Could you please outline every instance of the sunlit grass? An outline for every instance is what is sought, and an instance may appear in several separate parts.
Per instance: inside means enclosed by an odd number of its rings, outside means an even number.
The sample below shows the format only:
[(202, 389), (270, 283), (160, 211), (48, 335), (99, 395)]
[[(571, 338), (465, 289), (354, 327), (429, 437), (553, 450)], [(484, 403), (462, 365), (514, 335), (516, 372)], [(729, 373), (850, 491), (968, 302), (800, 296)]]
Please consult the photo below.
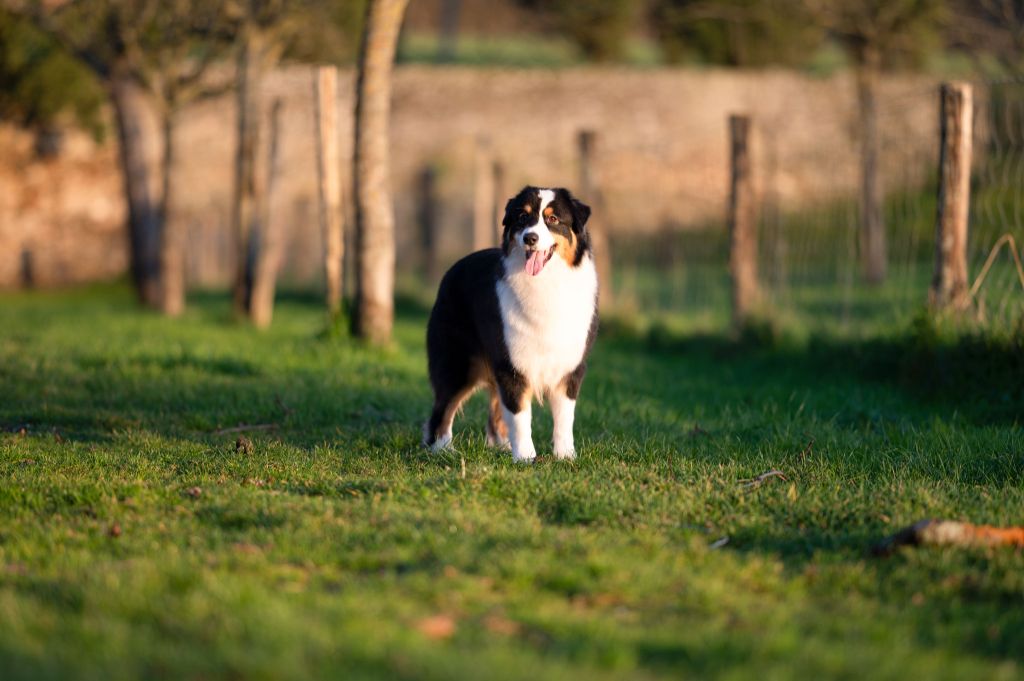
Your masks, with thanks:
[[(797, 343), (733, 341), (722, 335), (607, 323), (577, 410), (579, 461), (559, 464), (550, 458), (550, 421), (545, 409), (534, 412), (540, 462), (525, 468), (483, 445), (484, 400), (473, 399), (456, 425), (456, 452), (431, 456), (419, 446), (419, 426), (430, 404), (423, 351), (424, 308), (402, 303), (393, 347), (382, 351), (323, 334), (324, 317), (316, 299), (290, 295), (277, 307), (273, 329), (263, 334), (232, 323), (224, 295), (200, 295), (181, 321), (139, 311), (122, 287), (66, 293), (5, 294), (0, 299), (0, 673), (4, 679), (265, 678), (1018, 678), (1024, 661), (1024, 556), (1015, 551), (908, 551), (884, 561), (866, 555), (871, 543), (899, 526), (932, 515), (1011, 525), (1024, 517), (1024, 441), (1018, 420), (1024, 401), (1019, 339), (964, 338), (939, 326), (903, 321), (861, 342), (809, 335)], [(739, 483), (773, 468), (785, 473), (751, 492)]]

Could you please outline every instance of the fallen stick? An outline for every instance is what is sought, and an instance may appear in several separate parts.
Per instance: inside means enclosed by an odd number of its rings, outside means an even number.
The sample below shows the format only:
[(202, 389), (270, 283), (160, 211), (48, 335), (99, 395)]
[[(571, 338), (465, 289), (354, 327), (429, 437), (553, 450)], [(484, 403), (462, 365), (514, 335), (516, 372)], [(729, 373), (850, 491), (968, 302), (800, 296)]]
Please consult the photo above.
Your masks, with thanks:
[(231, 433), (242, 432), (252, 430), (263, 430), (274, 429), (278, 427), (278, 425), (273, 423), (267, 423), (263, 424), (239, 424), (238, 426), (219, 429), (212, 432), (215, 435), (219, 435)]
[(926, 519), (904, 528), (872, 547), (872, 554), (882, 556), (890, 554), (901, 546), (948, 546), (964, 548), (1005, 546), (1024, 547), (1024, 527), (1013, 527), (1001, 528), (988, 525), (977, 525), (966, 522), (932, 519)]
[(740, 480), (742, 490), (750, 490), (758, 488), (767, 480), (773, 477), (777, 477), (785, 481), (787, 479), (783, 472), (779, 470), (771, 470), (760, 475), (755, 478), (747, 480)]

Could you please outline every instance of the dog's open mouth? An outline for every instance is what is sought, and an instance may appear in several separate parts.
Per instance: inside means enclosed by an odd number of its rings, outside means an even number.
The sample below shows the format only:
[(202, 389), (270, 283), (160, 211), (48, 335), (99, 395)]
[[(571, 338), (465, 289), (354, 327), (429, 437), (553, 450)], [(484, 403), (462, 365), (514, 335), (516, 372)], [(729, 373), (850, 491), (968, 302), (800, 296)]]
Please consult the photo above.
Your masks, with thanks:
[(526, 273), (532, 276), (539, 274), (553, 255), (556, 247), (552, 246), (549, 250), (545, 251), (534, 249), (526, 251), (526, 256), (525, 269)]

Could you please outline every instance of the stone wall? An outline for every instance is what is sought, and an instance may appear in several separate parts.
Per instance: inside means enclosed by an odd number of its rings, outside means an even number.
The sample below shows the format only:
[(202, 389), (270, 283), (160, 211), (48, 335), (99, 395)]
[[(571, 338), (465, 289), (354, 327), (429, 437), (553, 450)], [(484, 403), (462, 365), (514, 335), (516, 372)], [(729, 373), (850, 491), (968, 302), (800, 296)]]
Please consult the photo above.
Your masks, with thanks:
[[(785, 71), (758, 71), (586, 68), (555, 71), (406, 66), (395, 71), (392, 154), (400, 266), (414, 264), (419, 254), (418, 181), (426, 167), (435, 170), (442, 248), (449, 260), (466, 251), (472, 213), (474, 155), (478, 138), (487, 137), (506, 170), (505, 194), (525, 184), (577, 186), (576, 134), (585, 127), (599, 133), (597, 172), (604, 196), (603, 224), (613, 232), (647, 232), (685, 228), (722, 217), (726, 203), (727, 114), (745, 110), (756, 117), (759, 133), (756, 151), (763, 186), (769, 184), (785, 210), (854, 193), (857, 176), (854, 87), (847, 74), (818, 79)], [(117, 275), (126, 269), (124, 213), (112, 140), (99, 148), (79, 135), (71, 135), (65, 155), (53, 162), (33, 161), (27, 135), (2, 127), (0, 137), (0, 286), (15, 286), (22, 280), (26, 255), (38, 284), (72, 283)], [(180, 162), (176, 169), (181, 201), (175, 210), (189, 233), (189, 277), (197, 285), (221, 285), (227, 281), (232, 259), (228, 226), (235, 133), (232, 96), (192, 106), (179, 130)], [(271, 74), (265, 84), (268, 106), (275, 98), (283, 102), (279, 160), (270, 210), (273, 226), (288, 234), (284, 280), (307, 282), (320, 277), (320, 237), (317, 216), (311, 68), (290, 66)], [(935, 83), (919, 77), (892, 77), (883, 82), (882, 128), (885, 144), (884, 169), (888, 186), (917, 182), (934, 168), (937, 128)], [(342, 130), (351, 130), (353, 73), (344, 71), (339, 84)], [(343, 134), (346, 159), (350, 153), (350, 134)]]

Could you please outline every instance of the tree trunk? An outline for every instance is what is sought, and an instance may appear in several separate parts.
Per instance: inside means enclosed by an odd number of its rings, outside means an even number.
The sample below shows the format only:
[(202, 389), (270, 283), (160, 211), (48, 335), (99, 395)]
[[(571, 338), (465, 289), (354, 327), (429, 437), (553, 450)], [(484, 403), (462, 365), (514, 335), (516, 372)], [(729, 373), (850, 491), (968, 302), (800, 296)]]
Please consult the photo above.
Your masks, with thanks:
[(153, 108), (144, 91), (127, 73), (116, 68), (109, 84), (118, 131), (118, 147), (123, 177), (125, 196), (127, 200), (131, 275), (140, 302), (154, 307), (158, 306), (160, 294), (160, 263), (161, 219), (157, 198), (160, 182), (154, 163), (159, 154), (159, 132), (152, 126)]
[(391, 336), (394, 312), (393, 297), (395, 252), (393, 207), (389, 183), (389, 125), (392, 67), (403, 15), (409, 0), (369, 0), (359, 62), (355, 124), (356, 270), (356, 294), (353, 327), (354, 334), (376, 344), (387, 343)]
[(595, 261), (600, 293), (599, 306), (607, 311), (613, 303), (612, 274), (612, 263), (609, 240), (606, 235), (603, 222), (604, 206), (603, 196), (595, 171), (597, 151), (597, 133), (591, 130), (581, 130), (578, 135), (579, 164), (580, 174), (580, 192), (582, 199), (592, 205), (593, 212), (587, 226)]
[(251, 297), (252, 249), (250, 242), (258, 217), (259, 206), (262, 199), (259, 175), (256, 168), (260, 128), (260, 87), (262, 38), (258, 31), (250, 28), (246, 30), (238, 60), (237, 105), (237, 146), (235, 164), (235, 178), (232, 211), (232, 231), (235, 239), (236, 273), (233, 288), (233, 307), (238, 316), (248, 316)]
[(324, 243), (324, 269), (327, 311), (333, 320), (341, 313), (344, 270), (344, 240), (341, 199), (341, 169), (337, 98), (337, 69), (333, 66), (323, 66), (315, 72), (314, 96), (316, 119), (320, 225)]
[(163, 117), (163, 130), (164, 150), (162, 164), (163, 188), (160, 205), (162, 236), (160, 244), (160, 269), (161, 279), (159, 308), (164, 314), (170, 316), (179, 316), (184, 312), (186, 299), (183, 226), (181, 218), (177, 215), (175, 203), (177, 196), (174, 183), (173, 170), (176, 159), (176, 147), (174, 138), (177, 120), (177, 112), (173, 106)]
[(248, 312), (250, 318), (257, 328), (268, 328), (272, 320), (277, 275), (281, 259), (282, 236), (271, 221), (270, 203), (277, 174), (279, 159), (280, 115), (283, 104), (282, 99), (275, 99), (271, 108), (269, 135), (265, 177), (257, 208), (258, 217), (250, 243), (250, 255), (249, 260), (251, 272), (247, 279), (251, 284)]
[(438, 49), (438, 62), (449, 62), (454, 61), (457, 55), (457, 50), (462, 0), (442, 0), (439, 16)]
[(881, 64), (879, 52), (871, 48), (865, 48), (856, 72), (858, 98), (861, 153), (860, 237), (861, 263), (863, 275), (868, 283), (876, 285), (884, 282), (887, 275), (887, 252), (885, 228), (883, 217), (883, 195), (879, 170), (880, 140), (878, 130), (877, 94)]

